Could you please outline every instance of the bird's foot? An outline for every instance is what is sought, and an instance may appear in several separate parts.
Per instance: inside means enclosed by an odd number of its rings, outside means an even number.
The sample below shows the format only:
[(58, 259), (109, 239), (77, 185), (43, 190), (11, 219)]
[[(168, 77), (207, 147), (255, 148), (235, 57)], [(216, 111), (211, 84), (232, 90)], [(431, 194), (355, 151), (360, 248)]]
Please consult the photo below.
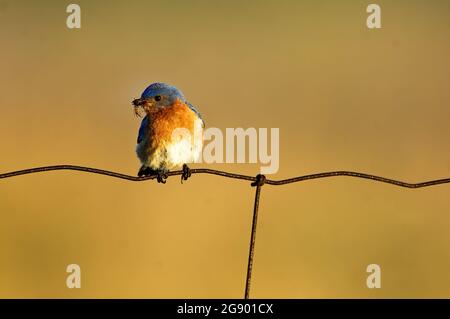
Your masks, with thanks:
[(182, 171), (181, 179), (181, 183), (184, 183), (182, 182), (188, 180), (189, 177), (191, 177), (191, 171), (187, 164), (183, 164)]
[(138, 173), (138, 177), (147, 176), (152, 175), (153, 174), (153, 170), (149, 167), (145, 166), (141, 166), (141, 167)]
[(157, 182), (160, 183), (165, 184), (166, 182), (167, 177), (168, 179), (167, 171), (161, 170), (157, 170), (156, 174), (157, 176)]
[(158, 169), (160, 170), (155, 170), (149, 167), (143, 166), (142, 166), (139, 171), (138, 174), (139, 177), (146, 176), (156, 176), (156, 178), (159, 184), (160, 183), (165, 184), (168, 177), (167, 172), (166, 170)]

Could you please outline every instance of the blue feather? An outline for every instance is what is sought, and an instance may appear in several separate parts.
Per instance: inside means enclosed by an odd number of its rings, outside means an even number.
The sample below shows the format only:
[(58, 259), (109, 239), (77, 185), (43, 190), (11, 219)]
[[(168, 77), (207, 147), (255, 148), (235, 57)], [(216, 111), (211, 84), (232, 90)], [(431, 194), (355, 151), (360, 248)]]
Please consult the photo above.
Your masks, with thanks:
[(142, 142), (147, 133), (149, 120), (148, 116), (145, 116), (142, 121), (140, 126), (138, 135), (137, 142), (138, 144)]
[(205, 123), (200, 113), (190, 102), (186, 101), (185, 100), (186, 105), (198, 116), (201, 121), (202, 119), (203, 128), (205, 125)]

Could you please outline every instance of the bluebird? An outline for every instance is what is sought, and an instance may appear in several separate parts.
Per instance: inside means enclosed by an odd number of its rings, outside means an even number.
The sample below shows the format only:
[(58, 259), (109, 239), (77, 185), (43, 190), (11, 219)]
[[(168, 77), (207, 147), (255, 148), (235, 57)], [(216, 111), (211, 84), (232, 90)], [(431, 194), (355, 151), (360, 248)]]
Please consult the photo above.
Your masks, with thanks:
[[(191, 176), (187, 164), (198, 160), (201, 154), (202, 146), (201, 132), (204, 127), (204, 122), (199, 112), (192, 104), (187, 101), (182, 92), (172, 85), (161, 83), (153, 83), (144, 90), (140, 98), (133, 100), (134, 111), (137, 116), (145, 115), (142, 120), (138, 134), (136, 152), (142, 165), (137, 176), (157, 175), (158, 182), (165, 183), (168, 170), (183, 166), (182, 181)], [(183, 132), (186, 134), (178, 134), (174, 132)]]

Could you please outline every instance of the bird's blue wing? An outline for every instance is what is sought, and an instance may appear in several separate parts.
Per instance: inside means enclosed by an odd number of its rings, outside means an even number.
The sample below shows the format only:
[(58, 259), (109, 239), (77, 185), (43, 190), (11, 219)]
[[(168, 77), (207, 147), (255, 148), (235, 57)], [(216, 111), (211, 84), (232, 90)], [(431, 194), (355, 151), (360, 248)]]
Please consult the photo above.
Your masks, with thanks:
[(186, 103), (191, 110), (196, 113), (196, 115), (200, 118), (198, 119), (202, 120), (203, 128), (205, 125), (205, 123), (200, 113), (190, 102), (186, 102)]
[(139, 130), (137, 141), (138, 145), (143, 140), (147, 133), (148, 128), (149, 120), (148, 116), (145, 116), (142, 121)]

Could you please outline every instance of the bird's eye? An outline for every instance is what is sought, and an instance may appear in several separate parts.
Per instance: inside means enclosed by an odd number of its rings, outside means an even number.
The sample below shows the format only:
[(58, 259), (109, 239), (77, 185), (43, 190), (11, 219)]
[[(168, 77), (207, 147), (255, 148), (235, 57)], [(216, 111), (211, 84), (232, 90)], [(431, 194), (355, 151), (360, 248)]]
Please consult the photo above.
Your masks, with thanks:
[(161, 96), (157, 95), (154, 97), (155, 101), (160, 101), (161, 100)]

